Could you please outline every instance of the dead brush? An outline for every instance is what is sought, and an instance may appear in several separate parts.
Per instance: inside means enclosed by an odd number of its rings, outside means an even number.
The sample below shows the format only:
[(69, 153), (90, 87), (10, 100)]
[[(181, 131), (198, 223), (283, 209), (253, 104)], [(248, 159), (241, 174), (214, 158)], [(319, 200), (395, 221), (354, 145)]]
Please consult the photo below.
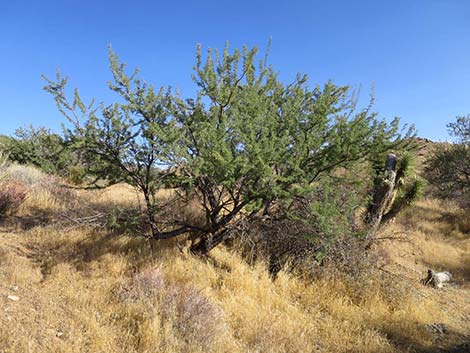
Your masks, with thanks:
[(163, 272), (158, 268), (151, 268), (153, 269), (148, 269), (136, 275), (120, 286), (116, 293), (119, 300), (127, 303), (134, 302), (148, 298), (153, 298), (158, 296), (165, 288), (165, 278)]
[(12, 214), (16, 212), (24, 201), (29, 191), (29, 189), (24, 185), (20, 183), (16, 182), (7, 181), (0, 184), (0, 216), (4, 216)]
[[(179, 339), (190, 347), (198, 346), (202, 351), (211, 351), (211, 347), (217, 343), (226, 328), (222, 310), (212, 303), (197, 290), (186, 284), (169, 282), (159, 267), (145, 270), (135, 275), (115, 290), (116, 298), (125, 305), (136, 306), (141, 309), (146, 308), (147, 316), (140, 317), (140, 320), (153, 320), (156, 315), (164, 326), (169, 324)], [(145, 326), (143, 321), (141, 325)]]
[(233, 246), (239, 249), (245, 259), (250, 263), (254, 263), (260, 259), (266, 259), (269, 264), (269, 271), (273, 277), (283, 268), (295, 273), (302, 277), (315, 278), (331, 269), (342, 272), (354, 277), (369, 268), (375, 260), (371, 254), (366, 248), (366, 244), (357, 234), (342, 234), (334, 237), (324, 234), (321, 229), (312, 224), (294, 219), (287, 218), (282, 216), (265, 219), (254, 219), (243, 224), (233, 231), (238, 233), (234, 238)]
[[(314, 244), (301, 234), (308, 234), (309, 229), (304, 224), (286, 219), (255, 219), (240, 225), (240, 227), (233, 232), (241, 233), (233, 238), (236, 239), (235, 246), (240, 249), (245, 258), (251, 263), (255, 263), (258, 259), (267, 259), (269, 263), (269, 272), (274, 276), (287, 264), (293, 269), (301, 266), (305, 266), (307, 257), (312, 260), (315, 253), (318, 248), (318, 244)], [(310, 264), (315, 266), (314, 261)]]
[(173, 285), (168, 288), (163, 298), (160, 309), (160, 314), (163, 320), (172, 322), (173, 326), (177, 331), (181, 338), (185, 339), (188, 343), (194, 342), (199, 346), (206, 347), (219, 338), (222, 334), (225, 328), (222, 310), (213, 304), (198, 291), (189, 285)]

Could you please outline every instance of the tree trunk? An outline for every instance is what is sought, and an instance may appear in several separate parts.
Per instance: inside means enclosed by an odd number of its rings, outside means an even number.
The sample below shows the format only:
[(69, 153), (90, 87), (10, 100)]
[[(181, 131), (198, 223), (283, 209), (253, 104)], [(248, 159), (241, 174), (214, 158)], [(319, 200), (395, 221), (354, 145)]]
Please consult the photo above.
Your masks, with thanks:
[(204, 235), (197, 244), (191, 247), (191, 252), (198, 254), (206, 254), (214, 248), (220, 244), (227, 238), (228, 234), (228, 229), (224, 228), (212, 235)]
[(146, 205), (147, 220), (150, 226), (152, 235), (152, 238), (157, 239), (158, 239), (160, 233), (158, 229), (157, 225), (155, 221), (155, 210), (154, 206), (151, 201), (149, 192), (146, 190), (143, 191)]

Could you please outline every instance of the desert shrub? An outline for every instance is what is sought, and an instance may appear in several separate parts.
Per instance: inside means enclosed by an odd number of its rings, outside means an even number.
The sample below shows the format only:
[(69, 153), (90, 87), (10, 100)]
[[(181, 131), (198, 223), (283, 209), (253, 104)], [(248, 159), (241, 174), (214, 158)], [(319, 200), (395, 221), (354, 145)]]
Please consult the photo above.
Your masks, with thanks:
[(274, 275), (283, 267), (287, 265), (290, 269), (305, 275), (316, 275), (319, 268), (332, 263), (346, 272), (359, 270), (361, 261), (367, 258), (365, 243), (362, 241), (363, 231), (357, 220), (358, 209), (366, 203), (366, 195), (356, 183), (349, 184), (342, 178), (334, 183), (329, 180), (324, 180), (313, 187), (312, 191), (288, 204), (278, 208), (268, 217), (250, 219), (241, 230), (240, 241), (234, 242), (251, 261), (260, 256), (269, 259), (269, 271)]
[(0, 185), (0, 217), (7, 215), (12, 214), (17, 211), (25, 199), (28, 193), (28, 188), (24, 185), (20, 183), (16, 182), (2, 182)]
[(147, 320), (152, 320), (154, 315), (161, 321), (161, 326), (169, 326), (179, 342), (178, 346), (197, 348), (203, 351), (211, 351), (215, 343), (220, 340), (224, 329), (223, 312), (206, 298), (198, 291), (187, 284), (175, 283), (168, 281), (163, 272), (158, 268), (150, 268), (135, 275), (129, 280), (118, 288), (116, 293), (119, 300), (130, 305), (137, 305), (141, 307), (149, 306)]
[(106, 227), (116, 233), (123, 233), (130, 234), (134, 232), (140, 232), (142, 233), (147, 231), (147, 225), (145, 221), (145, 217), (143, 214), (141, 209), (137, 207), (127, 208), (116, 206), (109, 210), (105, 210), (107, 214), (106, 219)]
[[(158, 90), (137, 77), (137, 72), (129, 75), (115, 53), (110, 50), (110, 64), (114, 81), (108, 86), (122, 98), (124, 103), (103, 104), (101, 110), (94, 109), (93, 102), (86, 106), (76, 90), (72, 101), (65, 94), (67, 79), (58, 74), (56, 81), (47, 80), (46, 90), (52, 94), (59, 108), (71, 125), (66, 138), (83, 159), (88, 173), (107, 183), (127, 182), (138, 188), (144, 196), (147, 220), (153, 239), (165, 239), (189, 232), (199, 235), (200, 241), (194, 245), (193, 251), (207, 252), (226, 239), (230, 227), (238, 219), (257, 212), (268, 213), (278, 203), (293, 200), (321, 178), (342, 168), (346, 169), (393, 149), (397, 150), (406, 149), (414, 133), (413, 129), (401, 130), (398, 118), (389, 123), (370, 110), (372, 105), (357, 111), (355, 96), (348, 87), (341, 87), (329, 82), (322, 86), (309, 87), (307, 77), (300, 75), (289, 84), (282, 82), (277, 73), (266, 61), (256, 59), (257, 49), (245, 48), (230, 53), (227, 47), (221, 55), (209, 51), (206, 58), (197, 50), (194, 80), (199, 90), (195, 99), (184, 99), (169, 89)], [(205, 214), (205, 225), (186, 223), (177, 218), (170, 222), (160, 216), (161, 206), (154, 193), (164, 186), (195, 193)]]
[(160, 314), (163, 320), (172, 320), (174, 329), (179, 333), (180, 337), (184, 339), (189, 343), (195, 342), (196, 345), (204, 348), (211, 345), (213, 342), (218, 340), (224, 329), (222, 310), (217, 307), (201, 294), (200, 292), (188, 285), (180, 285), (169, 288), (168, 294), (164, 296), (163, 300), (161, 304)]
[(470, 115), (466, 116), (458, 117), (455, 122), (448, 124), (449, 133), (457, 139), (454, 144), (441, 144), (436, 147), (430, 157), (427, 159), (425, 169), (425, 176), (429, 183), (433, 186), (433, 190), (436, 195), (445, 199), (450, 199), (457, 200), (462, 206), (468, 210), (470, 206)]
[(4, 144), (4, 148), (9, 155), (10, 160), (22, 164), (32, 165), (42, 170), (47, 173), (64, 175), (68, 166), (72, 164), (75, 159), (62, 136), (51, 132), (45, 128), (35, 128), (31, 126), (17, 129), (14, 136), (9, 138)]
[(77, 193), (64, 184), (61, 178), (45, 173), (36, 167), (14, 163), (9, 163), (4, 170), (4, 184), (18, 184), (24, 186), (28, 191), (29, 196), (26, 204), (24, 210), (34, 217), (30, 217), (30, 221), (38, 221), (45, 222), (46, 220), (51, 221), (54, 215), (59, 216), (56, 212), (68, 210), (66, 213), (75, 218), (74, 214), (81, 213), (78, 206)]
[(22, 183), (32, 189), (45, 190), (58, 197), (64, 200), (72, 195), (72, 191), (64, 186), (64, 185), (60, 178), (47, 174), (36, 167), (28, 165), (22, 165), (15, 163), (9, 163), (7, 167), (3, 169), (4, 171), (4, 179), (10, 181)]
[(459, 217), (458, 226), (460, 231), (465, 234), (470, 234), (470, 213), (468, 212), (462, 212), (460, 219)]
[(6, 178), (10, 180), (19, 182), (24, 184), (30, 187), (37, 187), (43, 185), (47, 185), (49, 180), (48, 176), (43, 172), (37, 168), (32, 166), (25, 165), (21, 165), (16, 163), (11, 163), (5, 170)]
[(80, 185), (85, 183), (87, 179), (87, 176), (86, 171), (84, 167), (78, 164), (74, 165), (71, 165), (66, 168), (65, 175), (64, 175), (67, 181), (75, 185)]
[(158, 268), (152, 268), (141, 272), (131, 277), (129, 281), (120, 286), (119, 290), (117, 292), (118, 297), (121, 301), (128, 302), (133, 302), (147, 298), (154, 298), (161, 294), (165, 288), (165, 277), (162, 271)]
[(355, 281), (365, 277), (379, 264), (379, 259), (376, 252), (370, 250), (365, 240), (356, 234), (348, 234), (347, 233), (339, 236), (329, 243), (327, 247), (323, 250), (321, 260), (320, 266), (310, 268), (308, 273), (315, 277), (322, 276), (339, 275)]

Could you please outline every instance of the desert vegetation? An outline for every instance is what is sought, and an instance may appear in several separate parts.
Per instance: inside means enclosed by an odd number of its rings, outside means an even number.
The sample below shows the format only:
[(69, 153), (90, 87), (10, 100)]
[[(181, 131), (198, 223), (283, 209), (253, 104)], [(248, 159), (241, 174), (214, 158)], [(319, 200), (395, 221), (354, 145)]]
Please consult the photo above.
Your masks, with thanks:
[[(228, 244), (213, 249), (207, 257), (193, 255), (178, 238), (156, 241), (112, 231), (96, 222), (88, 224), (63, 217), (70, 215), (84, 215), (83, 203), (100, 210), (104, 207), (129, 209), (138, 204), (134, 189), (122, 184), (99, 191), (84, 190), (62, 193), (50, 187), (50, 178), (33, 168), (16, 166), (16, 174), (37, 182), (29, 185), (30, 191), (16, 212), (3, 219), (0, 244), (2, 312), (1, 349), (6, 352), (83, 351), (112, 352), (254, 352), (258, 351), (281, 352), (325, 351), (332, 352), (420, 352), (462, 346), (469, 328), (468, 313), (469, 239), (451, 219), (460, 212), (457, 206), (432, 199), (418, 201), (412, 208), (397, 216), (397, 220), (381, 229), (367, 259), (364, 258), (363, 249), (346, 237), (334, 247), (340, 250), (324, 259), (322, 268), (304, 269), (316, 277), (302, 275), (302, 268), (292, 272), (287, 265), (279, 271), (274, 281), (269, 273), (269, 263), (261, 255), (249, 257), (243, 248)], [(429, 267), (452, 272), (458, 284), (439, 291), (419, 283)], [(199, 209), (190, 209), (185, 211), (197, 216)], [(7, 299), (8, 295), (19, 298), (15, 301)], [(158, 197), (165, 198), (171, 196), (163, 193)]]
[(455, 138), (455, 143), (451, 144), (442, 144), (435, 147), (432, 154), (427, 161), (426, 170), (427, 178), (433, 186), (435, 194), (439, 197), (456, 200), (468, 211), (470, 207), (470, 168), (469, 164), (470, 156), (470, 115), (457, 117), (455, 121), (448, 124), (449, 133)]
[[(109, 55), (113, 80), (108, 87), (119, 95), (116, 103), (84, 103), (76, 89), (70, 99), (67, 95), (67, 79), (58, 74), (55, 81), (47, 79), (46, 87), (68, 123), (62, 136), (43, 128), (21, 128), (13, 136), (0, 139), (0, 323), (0, 352), (413, 352), (465, 352), (468, 348), (470, 325), (470, 232), (467, 203), (468, 117), (459, 118), (448, 126), (457, 139), (455, 144), (437, 145), (417, 139), (413, 128), (402, 127), (398, 119), (387, 122), (373, 112), (373, 100), (363, 110), (357, 107), (357, 96), (347, 87), (339, 87), (330, 82), (312, 88), (303, 74), (287, 85), (265, 59), (258, 61), (256, 49), (197, 52), (194, 81), (199, 90), (195, 98), (184, 98), (171, 89), (158, 89), (139, 78), (137, 70), (130, 75), (111, 49)], [(452, 281), (439, 289), (425, 285), (428, 270), (452, 272)]]
[[(245, 48), (231, 52), (226, 47), (222, 53), (209, 51), (204, 59), (199, 47), (196, 56), (196, 65), (193, 79), (199, 89), (196, 98), (184, 98), (168, 89), (159, 90), (137, 77), (137, 71), (129, 75), (115, 53), (110, 49), (109, 59), (114, 81), (109, 84), (110, 89), (116, 92), (124, 103), (102, 104), (99, 112), (92, 103), (85, 105), (76, 89), (72, 99), (68, 99), (65, 92), (67, 80), (58, 73), (55, 81), (47, 80), (46, 91), (52, 94), (59, 109), (71, 125), (65, 136), (72, 149), (79, 155), (88, 175), (97, 176), (93, 181), (110, 185), (124, 181), (137, 188), (144, 197), (149, 235), (155, 239), (166, 239), (190, 232), (197, 237), (198, 242), (192, 246), (193, 251), (206, 253), (226, 239), (235, 224), (260, 215), (269, 216), (276, 207), (293, 208), (298, 200), (306, 200), (314, 185), (358, 183), (363, 176), (357, 178), (350, 171), (360, 165), (365, 169), (374, 167), (377, 175), (381, 174), (384, 155), (389, 152), (404, 153), (412, 149), (413, 128), (405, 129), (402, 136), (398, 118), (389, 123), (378, 118), (371, 105), (361, 110), (356, 110), (356, 99), (347, 87), (339, 87), (330, 82), (321, 87), (310, 88), (306, 76), (298, 75), (294, 82), (286, 85), (278, 79), (278, 75), (265, 59), (256, 63), (257, 48)], [(196, 199), (204, 213), (205, 221), (194, 223), (160, 216), (164, 209), (155, 196), (160, 189), (172, 189), (179, 200)]]

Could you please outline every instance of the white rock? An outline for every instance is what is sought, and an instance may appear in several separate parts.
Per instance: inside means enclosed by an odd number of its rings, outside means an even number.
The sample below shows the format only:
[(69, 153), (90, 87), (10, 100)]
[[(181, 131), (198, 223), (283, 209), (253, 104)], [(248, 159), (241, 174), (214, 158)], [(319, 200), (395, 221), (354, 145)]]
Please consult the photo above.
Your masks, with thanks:
[(429, 268), (427, 277), (424, 281), (424, 284), (428, 285), (432, 285), (436, 288), (443, 288), (444, 284), (451, 281), (452, 277), (450, 273), (446, 271), (442, 272), (436, 272), (430, 269)]
[(19, 299), (19, 297), (14, 295), (9, 295), (6, 297), (10, 300), (14, 301), (18, 301)]
[(445, 282), (450, 282), (450, 281), (452, 277), (450, 273), (446, 271), (444, 272), (440, 272), (434, 273), (434, 282), (436, 287), (438, 288), (442, 288)]

